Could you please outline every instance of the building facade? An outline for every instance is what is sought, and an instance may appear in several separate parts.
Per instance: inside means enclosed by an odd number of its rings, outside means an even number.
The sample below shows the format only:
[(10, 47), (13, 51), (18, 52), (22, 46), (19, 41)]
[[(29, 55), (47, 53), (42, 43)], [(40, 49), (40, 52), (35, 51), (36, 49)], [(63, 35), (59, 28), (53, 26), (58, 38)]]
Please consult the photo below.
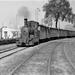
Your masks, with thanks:
[(15, 38), (19, 37), (20, 30), (14, 28), (2, 27), (0, 31), (0, 35), (2, 39), (6, 39)]

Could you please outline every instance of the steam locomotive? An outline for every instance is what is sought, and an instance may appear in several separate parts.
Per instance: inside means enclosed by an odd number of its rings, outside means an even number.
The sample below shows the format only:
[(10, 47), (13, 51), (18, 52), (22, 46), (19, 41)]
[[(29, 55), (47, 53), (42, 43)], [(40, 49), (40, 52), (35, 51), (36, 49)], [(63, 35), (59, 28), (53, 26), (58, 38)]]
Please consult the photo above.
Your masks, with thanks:
[(20, 38), (16, 41), (16, 45), (19, 46), (31, 46), (36, 44), (40, 44), (38, 43), (40, 42), (52, 39), (56, 38), (54, 39), (58, 38), (62, 38), (71, 37), (75, 37), (75, 31), (67, 30), (60, 29), (54, 28), (50, 28), (39, 24), (38, 22), (34, 21), (28, 21), (28, 20), (26, 17), (24, 20), (24, 25), (21, 29), (21, 33)]

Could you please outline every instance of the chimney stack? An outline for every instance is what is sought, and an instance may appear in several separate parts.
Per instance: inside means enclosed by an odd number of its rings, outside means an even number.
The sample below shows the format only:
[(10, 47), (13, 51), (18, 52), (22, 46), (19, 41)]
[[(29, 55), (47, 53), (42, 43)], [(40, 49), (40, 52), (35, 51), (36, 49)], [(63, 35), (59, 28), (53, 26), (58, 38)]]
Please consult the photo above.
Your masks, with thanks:
[(27, 20), (29, 19), (25, 18), (24, 21), (24, 26), (27, 26)]

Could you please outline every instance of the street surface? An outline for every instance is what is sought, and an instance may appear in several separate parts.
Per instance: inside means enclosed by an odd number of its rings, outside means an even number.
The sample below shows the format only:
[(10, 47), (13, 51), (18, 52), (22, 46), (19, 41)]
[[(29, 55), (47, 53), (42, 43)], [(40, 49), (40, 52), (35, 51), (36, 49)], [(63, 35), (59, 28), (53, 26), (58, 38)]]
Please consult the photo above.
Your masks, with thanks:
[(2, 45), (0, 46), (0, 50), (5, 49), (7, 48), (17, 46), (14, 44), (10, 44), (6, 45)]
[(39, 52), (35, 55), (33, 56), (35, 57), (31, 57), (30, 60), (29, 59), (26, 63), (22, 63), (24, 64), (11, 75), (75, 75), (75, 38), (71, 38), (67, 39), (67, 38), (65, 39), (57, 40), (44, 43), (41, 44), (37, 46), (28, 48), (19, 52), (16, 53), (10, 56), (4, 58), (0, 60), (0, 75), (9, 75), (15, 67), (19, 65), (22, 61), (26, 59), (28, 55), (30, 55), (32, 51), (37, 50), (38, 50), (42, 47), (40, 46), (45, 46), (41, 49), (43, 50)]

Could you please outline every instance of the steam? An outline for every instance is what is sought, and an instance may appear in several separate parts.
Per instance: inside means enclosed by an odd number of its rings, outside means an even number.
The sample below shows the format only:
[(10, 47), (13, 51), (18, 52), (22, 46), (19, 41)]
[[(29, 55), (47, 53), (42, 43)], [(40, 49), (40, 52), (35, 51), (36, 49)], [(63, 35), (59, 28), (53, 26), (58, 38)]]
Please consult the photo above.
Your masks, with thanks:
[(28, 18), (30, 17), (30, 14), (28, 8), (24, 6), (22, 6), (18, 11), (18, 15), (23, 17)]

